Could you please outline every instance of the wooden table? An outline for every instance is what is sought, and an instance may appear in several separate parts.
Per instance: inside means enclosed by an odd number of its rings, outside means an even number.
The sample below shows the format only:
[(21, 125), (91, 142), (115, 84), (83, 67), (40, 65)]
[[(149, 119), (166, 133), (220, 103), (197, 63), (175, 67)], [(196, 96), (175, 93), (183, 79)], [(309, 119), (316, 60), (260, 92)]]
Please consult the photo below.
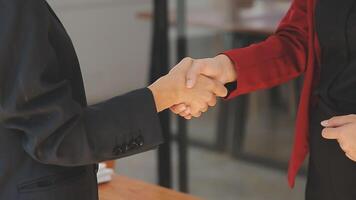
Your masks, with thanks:
[(99, 186), (99, 194), (100, 200), (200, 200), (198, 198), (185, 194), (154, 185), (143, 182), (138, 180), (134, 180), (123, 176), (114, 175), (113, 180), (111, 182), (103, 184)]

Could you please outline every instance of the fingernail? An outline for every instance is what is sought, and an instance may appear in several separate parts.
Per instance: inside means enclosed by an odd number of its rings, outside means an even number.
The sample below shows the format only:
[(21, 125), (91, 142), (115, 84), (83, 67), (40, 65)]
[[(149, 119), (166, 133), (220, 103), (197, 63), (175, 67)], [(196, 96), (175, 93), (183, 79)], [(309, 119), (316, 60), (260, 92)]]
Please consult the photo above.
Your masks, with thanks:
[(328, 120), (325, 120), (321, 122), (321, 125), (324, 126), (328, 126)]
[(192, 88), (193, 84), (193, 82), (190, 78), (189, 81), (188, 79), (186, 84), (187, 88)]

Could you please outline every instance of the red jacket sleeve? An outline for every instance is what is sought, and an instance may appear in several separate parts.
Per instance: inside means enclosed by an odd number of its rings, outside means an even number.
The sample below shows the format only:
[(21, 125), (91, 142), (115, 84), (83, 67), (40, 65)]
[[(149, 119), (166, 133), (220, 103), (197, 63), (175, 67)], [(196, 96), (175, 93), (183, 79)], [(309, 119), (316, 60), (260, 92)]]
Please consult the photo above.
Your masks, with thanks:
[(233, 62), (236, 68), (238, 85), (236, 89), (229, 94), (228, 98), (232, 98), (253, 91), (272, 87), (290, 80), (300, 75), (305, 71), (307, 60), (308, 31), (307, 14), (307, 0), (294, 0), (286, 15), (280, 23), (276, 32), (266, 40), (260, 43), (244, 48), (230, 50), (223, 53), (229, 57)]

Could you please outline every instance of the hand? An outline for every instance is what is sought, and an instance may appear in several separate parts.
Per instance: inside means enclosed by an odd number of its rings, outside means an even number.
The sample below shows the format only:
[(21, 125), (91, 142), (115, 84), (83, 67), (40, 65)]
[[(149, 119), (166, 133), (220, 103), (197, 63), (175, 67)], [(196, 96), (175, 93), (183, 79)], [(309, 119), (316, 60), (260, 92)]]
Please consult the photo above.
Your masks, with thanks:
[(223, 84), (224, 84), (235, 81), (236, 79), (236, 71), (232, 62), (226, 55), (219, 55), (213, 58), (197, 59), (193, 60), (193, 62), (191, 66), (186, 75), (186, 84), (187, 88), (193, 88), (199, 75), (204, 75), (219, 81)]
[(321, 125), (325, 127), (322, 132), (322, 136), (326, 139), (332, 139), (337, 140), (341, 148), (345, 153), (346, 156), (351, 160), (356, 162), (356, 117), (355, 113), (350, 115), (346, 115), (342, 116), (334, 117), (328, 120), (321, 122)]
[(209, 105), (214, 105), (216, 101), (216, 96), (222, 97), (227, 95), (227, 90), (224, 85), (217, 81), (203, 76), (198, 77), (196, 84), (193, 88), (187, 88), (185, 85), (185, 76), (188, 70), (192, 63), (192, 59), (188, 58), (184, 59), (170, 71), (167, 75), (160, 78), (154, 83), (148, 87), (152, 92), (154, 97), (158, 112), (166, 109), (176, 104), (180, 104), (182, 103), (190, 106), (191, 112), (194, 116), (199, 116), (201, 113), (206, 111)]
[[(232, 62), (226, 55), (219, 55), (213, 58), (197, 59), (192, 62), (191, 66), (188, 70), (186, 74), (186, 84), (187, 88), (193, 88), (196, 83), (197, 78), (201, 75), (205, 75), (206, 76), (214, 79), (224, 84), (231, 82), (236, 81), (236, 71)], [(188, 105), (182, 104), (178, 104), (171, 107), (171, 111), (187, 119), (191, 119), (192, 113)]]

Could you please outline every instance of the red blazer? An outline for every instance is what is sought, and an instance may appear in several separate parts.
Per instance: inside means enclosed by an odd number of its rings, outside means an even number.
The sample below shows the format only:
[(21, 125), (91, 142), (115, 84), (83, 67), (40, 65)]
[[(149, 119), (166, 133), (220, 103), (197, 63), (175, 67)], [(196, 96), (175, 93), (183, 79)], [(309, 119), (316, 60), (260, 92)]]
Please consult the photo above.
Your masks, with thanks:
[(289, 186), (294, 187), (295, 177), (308, 152), (309, 108), (314, 99), (311, 94), (316, 82), (318, 75), (320, 59), (320, 50), (316, 32), (314, 26), (314, 18), (315, 4), (316, 0), (294, 0), (289, 10), (280, 23), (276, 32), (265, 41), (245, 48), (235, 49), (224, 52), (234, 63), (237, 71), (237, 79), (238, 85), (237, 89), (230, 94), (228, 98), (232, 98), (242, 94), (248, 93), (256, 90), (269, 88), (284, 83), (301, 75), (304, 74), (304, 83), (296, 122), (295, 137), (294, 145), (289, 165), (288, 176)]

